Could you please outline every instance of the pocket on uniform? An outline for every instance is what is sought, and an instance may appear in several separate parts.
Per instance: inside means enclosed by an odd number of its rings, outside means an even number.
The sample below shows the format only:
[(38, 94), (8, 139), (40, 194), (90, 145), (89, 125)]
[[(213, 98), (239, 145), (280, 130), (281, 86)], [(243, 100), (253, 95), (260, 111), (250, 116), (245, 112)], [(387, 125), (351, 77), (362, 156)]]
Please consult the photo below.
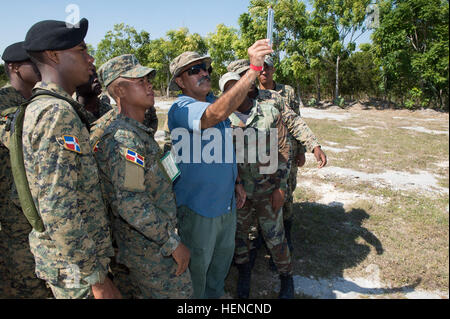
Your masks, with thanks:
[(128, 190), (133, 191), (141, 192), (145, 191), (145, 183), (144, 172), (145, 174), (144, 168), (132, 163), (127, 161), (125, 164), (125, 169), (124, 188)]

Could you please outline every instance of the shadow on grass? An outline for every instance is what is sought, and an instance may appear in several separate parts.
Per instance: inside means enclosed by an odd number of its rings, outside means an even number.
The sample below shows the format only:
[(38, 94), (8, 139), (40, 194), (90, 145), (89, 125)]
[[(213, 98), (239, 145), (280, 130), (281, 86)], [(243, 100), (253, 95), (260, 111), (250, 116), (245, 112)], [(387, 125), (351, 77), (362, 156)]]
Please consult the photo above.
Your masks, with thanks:
[[(344, 279), (344, 270), (358, 265), (366, 259), (373, 247), (378, 255), (383, 254), (384, 250), (382, 244), (378, 238), (363, 226), (363, 221), (371, 217), (364, 209), (353, 209), (346, 211), (343, 206), (336, 202), (332, 206), (306, 202), (294, 204), (294, 226), (292, 232), (294, 248), (294, 260), (301, 260), (301, 264), (294, 262), (295, 274), (300, 276), (296, 284), (303, 286), (302, 292), (315, 297), (332, 299), (337, 297), (336, 291), (342, 294), (353, 292), (359, 294), (375, 295), (412, 292), (416, 286), (420, 283), (420, 279), (410, 285), (393, 288), (368, 288), (362, 287), (352, 281)], [(327, 278), (333, 280), (315, 280), (310, 278)]]
[[(379, 255), (383, 254), (383, 249), (382, 244), (377, 237), (368, 230), (362, 226), (364, 220), (370, 217), (366, 211), (361, 209), (354, 209), (347, 211), (341, 206), (335, 205), (331, 206), (305, 202), (307, 203), (294, 203), (294, 223), (292, 231), (292, 235), (294, 244), (294, 255), (302, 260), (301, 275), (305, 275), (317, 277), (342, 277), (344, 269), (351, 268), (364, 261), (370, 252), (370, 246), (374, 247)], [(359, 238), (363, 239), (364, 243), (358, 243)]]
[[(407, 286), (391, 288), (382, 288), (372, 287), (371, 283), (362, 286), (357, 282), (344, 279), (344, 270), (358, 265), (364, 261), (371, 252), (371, 246), (379, 256), (384, 252), (382, 243), (376, 236), (363, 226), (364, 221), (371, 217), (364, 209), (353, 209), (346, 211), (340, 203), (333, 203), (329, 205), (304, 202), (294, 204), (294, 221), (291, 235), (294, 247), (292, 259), (294, 270), (296, 290), (296, 298), (303, 299), (315, 298), (328, 299), (335, 299), (351, 293), (373, 296), (387, 294), (412, 292), (420, 282), (419, 280)], [(252, 276), (251, 291), (250, 298), (277, 298), (279, 283), (278, 275), (270, 269), (267, 257), (268, 251), (263, 244), (259, 250)], [(232, 297), (236, 299), (236, 290), (237, 272), (236, 267), (231, 267), (226, 283), (226, 289)]]

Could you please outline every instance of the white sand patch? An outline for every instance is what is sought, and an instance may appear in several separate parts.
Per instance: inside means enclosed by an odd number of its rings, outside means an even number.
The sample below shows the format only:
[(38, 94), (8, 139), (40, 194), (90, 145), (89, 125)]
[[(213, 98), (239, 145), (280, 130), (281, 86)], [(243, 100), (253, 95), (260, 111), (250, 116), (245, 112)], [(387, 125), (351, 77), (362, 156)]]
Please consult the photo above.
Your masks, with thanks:
[(326, 167), (321, 169), (314, 168), (303, 174), (307, 176), (312, 176), (316, 175), (326, 179), (329, 176), (337, 176), (371, 182), (376, 186), (385, 187), (389, 187), (400, 190), (420, 190), (445, 194), (449, 194), (449, 190), (446, 188), (438, 186), (438, 181), (434, 175), (425, 171), (420, 171), (414, 174), (405, 172), (400, 172), (388, 170), (384, 173), (374, 174), (366, 173), (344, 168), (334, 167)]
[(362, 149), (362, 147), (352, 146), (346, 146), (344, 147), (350, 150), (357, 150)]
[(356, 115), (347, 113), (343, 114), (338, 114), (323, 110), (320, 110), (312, 108), (303, 108), (301, 111), (301, 115), (303, 118), (322, 119), (326, 119), (340, 121), (346, 121), (354, 116)]
[(316, 200), (315, 203), (331, 206), (338, 207), (346, 207), (350, 205), (359, 200), (365, 200), (378, 203), (379, 204), (384, 204), (385, 202), (384, 198), (371, 196), (363, 193), (357, 193), (347, 192), (340, 190), (336, 189), (336, 186), (326, 183), (318, 183), (311, 180), (307, 180), (301, 179), (297, 186), (299, 188), (308, 188), (313, 190), (317, 195), (321, 196), (320, 199)]
[(164, 131), (160, 130), (156, 132), (154, 138), (157, 142), (161, 142), (164, 141), (165, 133)]
[(337, 148), (326, 146), (327, 147), (323, 147), (323, 151), (325, 152), (330, 151), (335, 153), (348, 152), (349, 150), (345, 148), (346, 149)]
[(382, 283), (380, 279), (380, 270), (379, 265), (371, 264), (364, 270), (368, 273), (367, 277), (352, 278), (348, 277), (337, 277), (329, 279), (316, 279), (313, 277), (305, 277), (294, 275), (294, 288), (297, 295), (299, 293), (320, 299), (350, 299), (385, 298), (392, 294), (400, 295), (400, 298), (415, 299), (449, 299), (449, 292), (416, 290), (414, 285), (409, 285), (401, 287), (393, 287), (389, 284)]
[(333, 146), (339, 145), (339, 143), (328, 141), (324, 141), (324, 144), (327, 144)]
[(441, 168), (449, 168), (449, 161), (445, 161), (441, 162), (432, 164), (434, 165)]
[(438, 135), (439, 134), (447, 134), (448, 136), (449, 132), (447, 131), (443, 131), (431, 130), (421, 127), (399, 127), (403, 129), (411, 130), (423, 133), (434, 134)]
[(171, 106), (172, 106), (175, 101), (175, 99), (168, 100), (166, 99), (160, 99), (156, 98), (155, 101), (155, 107), (159, 108), (161, 110), (169, 110)]

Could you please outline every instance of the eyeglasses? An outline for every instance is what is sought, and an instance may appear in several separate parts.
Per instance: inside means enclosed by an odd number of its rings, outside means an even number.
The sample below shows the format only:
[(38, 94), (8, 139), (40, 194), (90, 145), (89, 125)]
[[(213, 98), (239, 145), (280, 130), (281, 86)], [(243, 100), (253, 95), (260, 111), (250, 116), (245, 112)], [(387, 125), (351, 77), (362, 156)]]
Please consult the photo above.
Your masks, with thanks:
[(193, 66), (183, 72), (188, 72), (189, 77), (190, 76), (199, 74), (201, 70), (202, 70), (209, 73), (210, 74), (212, 74), (213, 70), (214, 69), (210, 66), (211, 67), (207, 68), (205, 63), (201, 63)]

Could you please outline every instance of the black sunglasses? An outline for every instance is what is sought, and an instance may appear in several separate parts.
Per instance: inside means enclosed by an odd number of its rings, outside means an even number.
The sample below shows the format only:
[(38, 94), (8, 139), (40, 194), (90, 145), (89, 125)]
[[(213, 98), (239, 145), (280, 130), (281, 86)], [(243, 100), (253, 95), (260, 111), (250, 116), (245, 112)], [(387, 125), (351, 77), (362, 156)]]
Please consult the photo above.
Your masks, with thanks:
[(209, 73), (210, 74), (212, 74), (213, 70), (214, 69), (210, 66), (211, 67), (207, 68), (205, 63), (201, 63), (193, 66), (184, 71), (184, 72), (188, 72), (189, 77), (190, 76), (199, 74), (201, 70), (202, 70)]

